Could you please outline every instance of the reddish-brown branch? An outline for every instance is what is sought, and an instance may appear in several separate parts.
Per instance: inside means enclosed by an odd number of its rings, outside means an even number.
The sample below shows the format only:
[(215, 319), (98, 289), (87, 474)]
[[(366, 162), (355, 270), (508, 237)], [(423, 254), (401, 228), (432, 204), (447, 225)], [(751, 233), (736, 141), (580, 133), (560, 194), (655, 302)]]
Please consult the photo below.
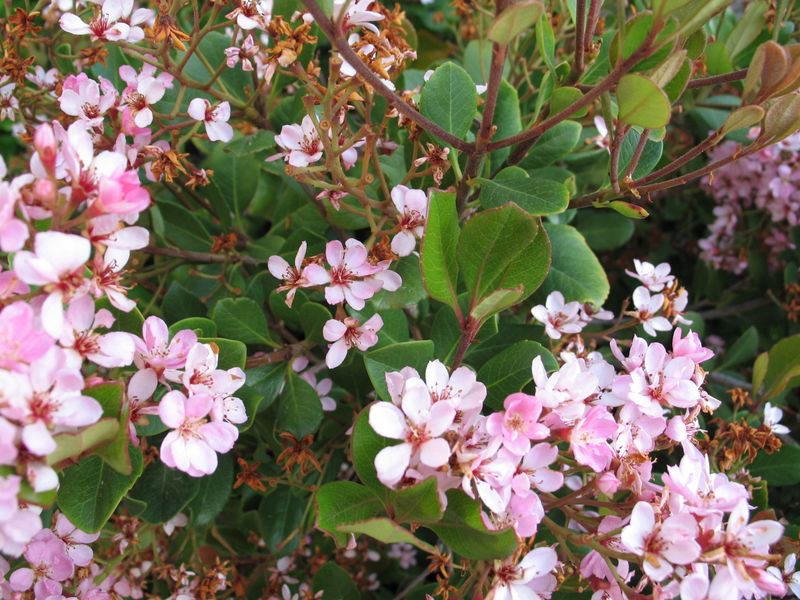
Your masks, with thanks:
[(746, 77), (747, 69), (743, 69), (725, 74), (696, 79), (691, 81), (687, 84), (687, 88), (696, 88), (722, 84), (742, 80)]

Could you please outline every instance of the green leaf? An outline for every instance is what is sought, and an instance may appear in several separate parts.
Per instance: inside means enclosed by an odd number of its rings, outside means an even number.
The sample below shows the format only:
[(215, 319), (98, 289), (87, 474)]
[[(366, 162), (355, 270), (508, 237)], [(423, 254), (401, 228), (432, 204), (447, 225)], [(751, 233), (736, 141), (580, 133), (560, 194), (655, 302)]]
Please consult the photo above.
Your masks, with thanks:
[(617, 96), (619, 108), (619, 121), (629, 125), (636, 125), (652, 129), (666, 126), (670, 120), (671, 110), (669, 100), (663, 90), (646, 77), (636, 74), (629, 74), (622, 77), (617, 86)]
[(382, 290), (373, 297), (371, 302), (376, 309), (382, 311), (389, 309), (402, 309), (410, 305), (414, 305), (428, 297), (423, 281), (420, 262), (416, 256), (407, 256), (392, 264), (394, 270), (402, 277), (402, 286), (395, 291)]
[(290, 553), (298, 546), (302, 532), (301, 526), (305, 511), (307, 499), (298, 497), (296, 488), (286, 485), (280, 485), (273, 491), (262, 498), (258, 513), (261, 535), (271, 552), (282, 554)]
[(192, 522), (197, 525), (206, 525), (212, 523), (217, 516), (223, 509), (231, 495), (234, 478), (233, 457), (231, 453), (219, 455), (217, 469), (210, 475), (200, 478), (197, 492), (187, 506), (192, 511)]
[(407, 366), (415, 368), (420, 372), (424, 372), (428, 362), (433, 359), (434, 349), (433, 342), (428, 340), (417, 340), (388, 345), (364, 354), (364, 361), (367, 372), (379, 398), (386, 400), (390, 399), (386, 385), (385, 376), (386, 372), (398, 371)]
[(524, 169), (534, 169), (550, 165), (559, 160), (571, 152), (579, 143), (582, 130), (581, 124), (574, 121), (565, 120), (544, 132), (537, 140), (521, 164)]
[(170, 338), (174, 337), (179, 331), (186, 330), (192, 330), (200, 337), (217, 337), (217, 326), (215, 322), (209, 319), (202, 317), (189, 317), (178, 321), (169, 326), (169, 332)]
[(499, 14), (491, 25), (487, 35), (489, 39), (499, 44), (508, 44), (518, 35), (536, 23), (544, 11), (542, 4), (536, 0), (524, 0), (508, 7)]
[(449, 364), (456, 351), (461, 335), (461, 328), (454, 312), (449, 306), (442, 306), (435, 314), (431, 330), (429, 335), (435, 346), (435, 357), (446, 364)]
[(140, 516), (145, 521), (155, 524), (165, 523), (179, 513), (194, 497), (200, 486), (200, 479), (186, 474), (176, 469), (170, 468), (159, 460), (149, 464), (129, 494), (132, 498), (146, 503), (147, 507)]
[(392, 492), (389, 497), (390, 503), (393, 509), (393, 517), (395, 521), (402, 523), (430, 523), (439, 521), (442, 517), (443, 509), (439, 497), (436, 479), (432, 477), (398, 492)]
[[(654, 141), (648, 139), (642, 152), (638, 162), (632, 174), (634, 179), (640, 178), (649, 174), (653, 169), (661, 158), (663, 150), (663, 141)], [(641, 133), (633, 130), (628, 132), (622, 141), (620, 150), (619, 167), (618, 175), (622, 176), (626, 171), (632, 159), (639, 142)]]
[(287, 431), (299, 439), (305, 436), (316, 432), (323, 418), (323, 411), (319, 396), (312, 386), (296, 374), (289, 365), (286, 370), (286, 382), (284, 390), (279, 399), (275, 428), (278, 431)]
[(316, 494), (317, 512), (316, 526), (332, 535), (339, 547), (346, 545), (349, 536), (336, 530), (340, 524), (361, 521), (385, 513), (383, 505), (376, 495), (368, 488), (355, 482), (343, 481), (335, 481), (322, 486)]
[(330, 561), (324, 564), (314, 575), (313, 580), (313, 590), (316, 592), (323, 591), (326, 600), (361, 600), (361, 593), (348, 572), (334, 562)]
[(478, 322), (482, 322), (491, 316), (517, 303), (521, 298), (524, 292), (524, 287), (521, 285), (515, 288), (509, 289), (499, 289), (492, 292), (480, 301), (470, 312), (470, 316)]
[(747, 468), (752, 475), (765, 479), (771, 487), (793, 485), (800, 483), (800, 447), (785, 442), (778, 452), (773, 454), (760, 454), (752, 464)]
[(480, 201), (483, 208), (497, 208), (510, 201), (515, 203), (529, 213), (536, 216), (556, 214), (565, 211), (569, 202), (569, 192), (565, 186), (555, 181), (526, 177), (516, 177), (490, 180), (482, 178), (476, 178), (481, 184)]
[(769, 7), (769, 3), (765, 0), (755, 0), (747, 5), (745, 9), (744, 14), (737, 22), (726, 41), (726, 45), (733, 63), (737, 63), (740, 54), (753, 42), (761, 35), (764, 30), (766, 23), (766, 13)]
[(581, 210), (576, 220), (576, 227), (584, 237), (590, 248), (595, 251), (605, 251), (621, 247), (631, 238), (634, 232), (634, 225), (632, 221), (616, 212), (605, 210)]
[(212, 311), (211, 317), (218, 327), (220, 335), (234, 339), (245, 343), (262, 344), (274, 347), (279, 347), (272, 339), (268, 331), (267, 322), (264, 311), (251, 298), (240, 298), (236, 299), (226, 298), (217, 302)]
[(538, 51), (547, 66), (552, 77), (556, 80), (558, 79), (555, 67), (555, 36), (548, 15), (542, 15), (536, 23), (536, 38)]
[(123, 404), (124, 387), (122, 383), (106, 383), (84, 390), (84, 394), (97, 400), (103, 408), (103, 416), (114, 420), (119, 426), (114, 437), (95, 450), (95, 454), (102, 457), (107, 463), (120, 473), (127, 475), (132, 472), (131, 460), (128, 451), (129, 447), (128, 424), (129, 417), (127, 406)]
[(454, 308), (458, 306), (457, 291), (458, 266), (456, 257), (459, 234), (458, 219), (455, 204), (455, 194), (435, 191), (431, 195), (428, 214), (420, 252), (420, 266), (425, 286), (432, 297)]
[(130, 446), (129, 450), (132, 466), (131, 475), (124, 475), (117, 472), (98, 456), (93, 455), (84, 458), (77, 464), (69, 467), (62, 473), (58, 499), (58, 505), (60, 509), (75, 526), (89, 533), (99, 531), (108, 520), (123, 497), (142, 473), (143, 463), (141, 451), (137, 447)]
[(408, 530), (391, 520), (385, 517), (378, 517), (351, 523), (346, 523), (338, 526), (337, 531), (347, 533), (362, 533), (384, 543), (408, 543), (413, 545), (428, 553), (434, 554), (437, 550), (428, 543), (421, 540), (415, 536)]
[(769, 351), (768, 364), (764, 381), (765, 388), (764, 393), (765, 400), (771, 399), (785, 390), (800, 385), (800, 334), (779, 341)]
[(238, 138), (225, 146), (224, 150), (233, 154), (238, 157), (257, 153), (274, 147), (275, 132), (262, 130), (250, 135), (245, 136)]
[[(515, 135), (523, 131), (519, 97), (517, 90), (505, 80), (502, 80), (499, 88), (493, 124), (496, 128), (493, 138), (495, 140), (504, 139)], [(508, 147), (491, 152), (491, 162), (492, 166), (502, 164), (510, 154), (512, 148)]]
[(507, 348), (483, 364), (478, 371), (477, 378), (486, 385), (487, 391), (486, 406), (496, 410), (502, 410), (503, 402), (508, 395), (518, 392), (532, 380), (532, 362), (537, 356), (541, 356), (546, 369), (551, 370), (558, 367), (555, 359), (549, 351), (537, 342), (525, 340), (517, 342)]
[(759, 335), (755, 326), (750, 326), (733, 344), (727, 352), (725, 356), (725, 361), (714, 370), (722, 370), (733, 367), (751, 359), (755, 356), (758, 350)]
[(165, 237), (174, 244), (184, 250), (207, 252), (211, 249), (211, 235), (199, 219), (183, 207), (167, 202), (156, 203), (152, 209), (159, 211), (165, 222)]
[(206, 162), (204, 166), (215, 172), (211, 178), (212, 184), (208, 189), (209, 200), (217, 200), (214, 206), (226, 206), (239, 220), (255, 197), (260, 175), (260, 161), (250, 155), (241, 155), (234, 158), (224, 151), (224, 146), (218, 144), (217, 149)]
[(246, 363), (247, 351), (245, 344), (240, 341), (236, 340), (221, 338), (204, 338), (202, 337), (197, 340), (202, 343), (215, 345), (218, 350), (218, 363), (217, 368), (225, 370), (236, 367), (244, 369)]
[(756, 105), (748, 105), (735, 109), (726, 120), (721, 130), (721, 134), (726, 134), (740, 129), (750, 127), (760, 122), (764, 117), (765, 113), (763, 107)]
[(474, 82), (467, 72), (461, 67), (452, 62), (448, 62), (438, 68), (422, 88), (419, 104), (420, 112), (426, 117), (450, 133), (463, 139), (470, 128), (478, 106), (478, 97)]
[(395, 440), (384, 438), (376, 433), (369, 424), (369, 407), (365, 407), (356, 418), (351, 439), (351, 454), (354, 468), (360, 480), (375, 494), (382, 498), (388, 497), (389, 490), (378, 480), (374, 463), (374, 456), (384, 448), (396, 444)]
[(759, 392), (764, 381), (766, 374), (769, 361), (769, 352), (763, 352), (755, 359), (753, 367), (752, 380), (753, 390), (757, 393)]
[(57, 446), (46, 458), (46, 464), (51, 465), (57, 465), (68, 459), (75, 458), (92, 449), (113, 439), (121, 427), (117, 418), (103, 418), (97, 422), (77, 432), (63, 433), (52, 436)]
[(432, 525), (428, 525), (453, 551), (468, 559), (477, 560), (503, 559), (513, 554), (517, 546), (517, 537), (511, 529), (494, 532), (487, 530), (480, 516), (480, 504), (459, 490), (452, 490), (447, 493), (448, 503), (442, 522)]
[(574, 227), (567, 225), (544, 224), (553, 250), (550, 270), (542, 287), (542, 293), (546, 294), (555, 291), (560, 291), (568, 301), (591, 302), (600, 308), (608, 295), (610, 288), (606, 275), (599, 261), (587, 244), (584, 238)]
[(306, 336), (306, 339), (317, 343), (323, 343), (324, 339), (322, 335), (323, 328), (326, 322), (332, 318), (331, 314), (327, 307), (315, 302), (307, 302), (299, 307), (299, 315), (303, 330)]
[(522, 285), (523, 291), (520, 300), (530, 295), (541, 283), (546, 275), (550, 260), (550, 249), (543, 238), (537, 239), (541, 234), (539, 220), (511, 202), (502, 207), (487, 210), (473, 216), (464, 226), (458, 244), (458, 260), (474, 306), (498, 289), (512, 289)]
[[(572, 104), (580, 99), (583, 95), (577, 88), (570, 86), (563, 86), (554, 89), (550, 99), (550, 106), (549, 113), (553, 115), (557, 114)], [(588, 111), (588, 105), (568, 116), (576, 118), (585, 116)]]

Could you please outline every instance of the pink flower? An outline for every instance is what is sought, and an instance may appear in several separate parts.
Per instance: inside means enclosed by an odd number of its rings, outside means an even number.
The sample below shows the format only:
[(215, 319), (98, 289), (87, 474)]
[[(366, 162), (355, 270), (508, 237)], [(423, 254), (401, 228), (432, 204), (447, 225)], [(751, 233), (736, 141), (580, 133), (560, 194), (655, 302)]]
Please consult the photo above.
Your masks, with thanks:
[(161, 378), (166, 369), (173, 370), (182, 368), (185, 364), (188, 352), (197, 342), (197, 335), (191, 330), (182, 330), (176, 333), (170, 342), (168, 328), (163, 320), (155, 316), (151, 316), (146, 319), (143, 325), (143, 337), (134, 339), (137, 354), (135, 355), (134, 362), (139, 369), (152, 368)]
[(27, 546), (24, 556), (32, 568), (22, 568), (15, 571), (10, 575), (9, 579), (12, 589), (18, 592), (26, 591), (33, 588), (36, 598), (45, 598), (60, 595), (62, 588), (61, 582), (71, 577), (74, 572), (74, 566), (72, 561), (66, 553), (66, 545), (52, 531), (45, 529)]
[(582, 322), (580, 313), (581, 305), (578, 301), (566, 303), (563, 295), (556, 290), (548, 295), (545, 305), (538, 305), (531, 308), (531, 313), (535, 319), (545, 325), (545, 329), (548, 336), (553, 339), (560, 339), (563, 334), (575, 334), (580, 332), (586, 324)]
[(273, 160), (282, 156), (286, 162), (295, 167), (306, 167), (310, 164), (318, 161), (323, 156), (323, 147), (317, 130), (310, 116), (306, 115), (300, 124), (283, 125), (280, 134), (275, 136), (275, 143), (283, 150), (282, 154), (270, 157), (266, 160)]
[(45, 456), (54, 450), (56, 445), (52, 436), (54, 432), (66, 428), (78, 428), (93, 424), (99, 420), (102, 415), (102, 408), (95, 399), (80, 394), (84, 387), (84, 379), (80, 371), (67, 365), (63, 351), (55, 347), (44, 356), (31, 365), (29, 377), (30, 383), (25, 385), (18, 385), (4, 407), (0, 411), (6, 417), (23, 424), (21, 435), (22, 442), (29, 452), (37, 456)]
[(647, 262), (634, 259), (635, 273), (628, 270), (625, 271), (628, 275), (642, 282), (647, 289), (652, 292), (659, 292), (663, 290), (666, 285), (670, 283), (675, 279), (674, 275), (670, 275), (671, 266), (667, 263), (662, 263), (657, 266)]
[(54, 530), (56, 534), (62, 541), (65, 545), (67, 554), (74, 564), (79, 567), (86, 567), (92, 562), (93, 552), (89, 545), (97, 540), (100, 536), (100, 532), (90, 534), (82, 531), (72, 524), (63, 513), (58, 513)]
[(338, 304), (346, 301), (351, 307), (357, 310), (363, 309), (365, 305), (365, 300), (371, 298), (377, 291), (376, 287), (360, 279), (376, 273), (377, 268), (368, 262), (368, 252), (362, 243), (354, 239), (348, 239), (345, 246), (338, 240), (329, 241), (326, 246), (326, 258), (331, 267), (330, 272), (325, 272), (323, 268), (318, 265), (308, 265), (305, 270), (306, 277), (313, 281), (327, 283), (325, 290), (325, 297), (327, 302), (332, 305)]
[(543, 424), (538, 422), (542, 409), (541, 401), (536, 397), (521, 393), (515, 393), (508, 396), (504, 402), (505, 411), (492, 413), (487, 420), (486, 425), (487, 432), (491, 435), (502, 437), (504, 447), (517, 456), (524, 456), (530, 449), (530, 441), (546, 438), (550, 430)]
[[(379, 29), (371, 22), (383, 20), (384, 16), (381, 13), (368, 10), (374, 0), (353, 0), (349, 2), (345, 0), (334, 0), (333, 7), (333, 11), (336, 19), (341, 19), (342, 29), (345, 32), (354, 27), (363, 26), (378, 35)], [(346, 4), (347, 6), (346, 11), (342, 14)]]
[(207, 418), (212, 409), (213, 401), (210, 395), (204, 394), (187, 397), (179, 391), (173, 390), (163, 396), (158, 408), (158, 413), (163, 423), (172, 429), (162, 441), (160, 452), (161, 459), (167, 466), (178, 469), (196, 477), (212, 474), (217, 468), (217, 452), (224, 453), (230, 451), (238, 436), (238, 429), (228, 422), (209, 422)]
[[(223, 399), (229, 397), (244, 384), (245, 376), (242, 370), (237, 367), (226, 370), (218, 369), (218, 346), (211, 344), (196, 343), (188, 352), (185, 365), (185, 371), (181, 378), (182, 384), (193, 394), (208, 394), (215, 399)], [(231, 406), (227, 408), (235, 411), (239, 408)]]
[(605, 406), (594, 406), (572, 430), (570, 438), (570, 448), (577, 461), (581, 464), (591, 467), (595, 472), (599, 473), (607, 469), (614, 456), (614, 452), (606, 440), (614, 435), (617, 430), (617, 424)]
[(269, 272), (275, 277), (284, 281), (283, 285), (278, 287), (277, 291), (288, 291), (286, 302), (287, 306), (291, 307), (297, 289), (325, 284), (330, 280), (323, 268), (316, 265), (308, 265), (313, 268), (303, 268), (303, 263), (308, 245), (303, 241), (298, 248), (293, 265), (289, 264), (285, 259), (277, 255), (270, 256), (268, 263)]
[(34, 312), (30, 305), (23, 302), (15, 302), (0, 310), (0, 368), (22, 371), (27, 369), (27, 365), (44, 356), (53, 345), (54, 341), (50, 335), (36, 328)]
[[(101, 85), (91, 79), (83, 72), (76, 75), (69, 75), (64, 81), (59, 99), (59, 105), (62, 111), (68, 115), (78, 117), (88, 125), (93, 127), (101, 125), (105, 114), (116, 104), (117, 94), (111, 85)], [(100, 79), (103, 84), (107, 83), (107, 80)]]
[(33, 510), (20, 508), (18, 498), (22, 478), (17, 475), (0, 476), (0, 549), (4, 554), (16, 557), (21, 555), (27, 545), (42, 528), (41, 518)]
[(681, 337), (682, 333), (680, 329), (676, 328), (673, 335), (672, 344), (672, 356), (677, 357), (685, 356), (689, 358), (696, 364), (706, 361), (714, 356), (714, 352), (710, 349), (704, 347), (697, 333), (690, 330), (687, 333), (685, 338)]
[(546, 468), (555, 462), (558, 454), (558, 447), (545, 443), (539, 443), (532, 447), (524, 456), (518, 468), (512, 484), (516, 493), (524, 495), (530, 492), (531, 486), (543, 492), (555, 492), (564, 485), (564, 477), (561, 472)]
[(369, 423), (380, 436), (403, 441), (402, 443), (382, 449), (375, 457), (375, 465), (378, 477), (384, 485), (391, 487), (400, 481), (408, 467), (420, 463), (428, 467), (437, 468), (447, 463), (451, 452), (448, 442), (440, 437), (452, 423), (456, 412), (450, 404), (443, 402), (432, 403), (427, 387), (422, 382), (411, 380), (405, 387), (400, 408), (389, 402), (377, 402), (371, 406), (369, 414)]
[(31, 285), (45, 286), (47, 295), (41, 307), (41, 317), (44, 330), (56, 338), (61, 337), (64, 321), (63, 304), (81, 293), (85, 289), (87, 282), (82, 273), (92, 251), (88, 240), (79, 236), (53, 231), (37, 233), (34, 242), (35, 252), (21, 251), (16, 254), (14, 260), (14, 270), (22, 281)]
[(152, 21), (154, 14), (152, 10), (146, 9), (133, 9), (133, 0), (104, 0), (91, 21), (87, 23), (72, 13), (64, 13), (61, 17), (59, 22), (62, 29), (75, 35), (91, 35), (92, 40), (116, 41), (123, 40), (133, 43), (141, 41), (144, 37), (144, 30), (137, 25)]
[(230, 119), (230, 104), (226, 101), (222, 102), (214, 108), (209, 101), (202, 98), (194, 98), (190, 103), (188, 109), (188, 114), (194, 119), (204, 122), (207, 135), (210, 141), (216, 141), (229, 142), (233, 137), (233, 129), (227, 121)]
[(399, 256), (409, 256), (413, 251), (416, 244), (416, 238), (422, 237), (428, 210), (428, 197), (424, 191), (411, 189), (399, 184), (392, 189), (391, 196), (392, 201), (399, 214), (399, 220), (398, 225), (399, 231), (392, 240), (391, 245), (392, 251)]
[(326, 365), (331, 369), (341, 365), (349, 349), (355, 347), (362, 351), (365, 351), (376, 344), (378, 340), (376, 332), (383, 326), (383, 321), (379, 314), (375, 314), (362, 325), (358, 319), (347, 317), (342, 321), (331, 319), (327, 321), (323, 329), (323, 338), (331, 342), (326, 358)]
[(701, 549), (695, 538), (698, 536), (699, 531), (694, 517), (687, 513), (673, 514), (657, 526), (652, 505), (646, 502), (638, 502), (633, 509), (630, 523), (621, 531), (621, 541), (631, 551), (644, 558), (643, 565), (645, 573), (655, 581), (661, 581), (673, 572), (673, 565), (685, 565), (693, 563), (700, 555)]
[(153, 112), (151, 107), (163, 98), (167, 88), (173, 87), (173, 77), (167, 73), (162, 73), (156, 77), (156, 68), (146, 63), (138, 74), (131, 65), (124, 65), (119, 68), (120, 77), (128, 84), (124, 92), (124, 112), (129, 114), (137, 128), (148, 128), (153, 120)]
[(656, 331), (668, 331), (672, 329), (672, 325), (667, 318), (658, 315), (664, 304), (664, 298), (662, 294), (651, 295), (646, 286), (639, 286), (634, 291), (632, 295), (632, 299), (637, 312), (633, 314), (642, 324), (645, 330), (649, 335), (653, 336), (657, 335)]
[(490, 600), (541, 600), (545, 598), (549, 598), (557, 583), (553, 574), (557, 564), (557, 554), (551, 547), (539, 547), (526, 554), (518, 564), (506, 563), (495, 570), (495, 583), (489, 594)]
[(273, 7), (273, 0), (238, 0), (238, 6), (232, 11), (225, 16), (229, 19), (236, 19), (236, 24), (243, 30), (251, 30), (256, 28), (265, 29), (267, 24), (271, 19), (271, 14)]
[(67, 309), (66, 320), (68, 325), (64, 328), (60, 341), (62, 347), (70, 349), (73, 364), (79, 368), (84, 357), (98, 365), (109, 368), (126, 366), (132, 364), (135, 351), (134, 336), (125, 332), (110, 332), (103, 334), (95, 333), (96, 328), (109, 328), (115, 320), (109, 311), (102, 309), (96, 313), (93, 299), (87, 295), (74, 300)]
[(259, 48), (255, 43), (252, 34), (248, 34), (241, 46), (241, 47), (232, 46), (225, 49), (224, 52), (227, 58), (226, 64), (229, 68), (233, 68), (241, 60), (243, 71), (253, 71), (253, 63), (251, 59), (258, 53)]
[(5, 182), (0, 182), (0, 249), (4, 252), (15, 252), (21, 249), (29, 236), (29, 232), (27, 224), (16, 217), (15, 212), (18, 198), (18, 194), (12, 185)]

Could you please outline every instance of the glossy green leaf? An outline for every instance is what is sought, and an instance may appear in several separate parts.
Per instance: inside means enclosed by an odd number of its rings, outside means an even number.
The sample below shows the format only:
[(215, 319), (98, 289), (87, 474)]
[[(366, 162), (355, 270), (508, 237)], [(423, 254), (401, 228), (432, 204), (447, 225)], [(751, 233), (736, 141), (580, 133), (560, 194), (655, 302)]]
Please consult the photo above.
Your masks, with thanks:
[(246, 363), (247, 353), (247, 349), (244, 343), (236, 339), (214, 338), (204, 338), (202, 337), (197, 339), (201, 343), (210, 344), (216, 347), (218, 351), (218, 363), (217, 368), (225, 370), (235, 367), (244, 368)]
[(222, 512), (233, 491), (234, 476), (233, 457), (232, 453), (218, 455), (218, 465), (216, 470), (210, 475), (200, 478), (197, 492), (186, 507), (192, 511), (192, 522), (197, 525), (205, 525), (213, 522), (216, 517)]
[(501, 410), (505, 398), (510, 394), (518, 392), (532, 380), (532, 360), (540, 355), (547, 370), (557, 369), (557, 364), (551, 353), (539, 343), (532, 341), (524, 340), (513, 344), (483, 364), (478, 371), (477, 379), (486, 385), (487, 391), (486, 406), (495, 410)]
[(117, 472), (98, 456), (93, 455), (83, 458), (78, 464), (68, 467), (61, 476), (58, 503), (59, 508), (75, 526), (86, 532), (95, 532), (100, 530), (113, 513), (122, 498), (134, 484), (142, 472), (143, 464), (141, 450), (130, 445), (129, 452), (132, 465), (132, 474), (124, 475)]
[(119, 421), (114, 418), (105, 418), (77, 432), (62, 433), (52, 436), (57, 446), (46, 458), (46, 464), (51, 465), (57, 465), (68, 459), (77, 457), (91, 449), (101, 445), (113, 439), (120, 428)]
[(763, 478), (769, 483), (770, 487), (796, 485), (800, 482), (800, 447), (789, 443), (784, 443), (779, 451), (773, 454), (761, 453), (747, 469), (754, 476)]
[(800, 385), (800, 335), (796, 335), (780, 341), (769, 350), (769, 357), (764, 382), (765, 388), (764, 393), (765, 399), (770, 399), (785, 390)]
[(417, 484), (397, 492), (390, 493), (389, 499), (394, 520), (400, 523), (430, 523), (439, 521), (443, 514), (443, 508), (439, 498), (437, 482), (435, 478), (429, 478)]
[(537, 0), (524, 0), (509, 6), (499, 14), (491, 25), (487, 35), (489, 39), (500, 44), (509, 44), (518, 35), (535, 24), (544, 11), (543, 5)]
[(456, 257), (459, 234), (458, 219), (455, 204), (455, 194), (434, 191), (431, 195), (428, 215), (420, 253), (420, 265), (425, 286), (432, 297), (453, 307), (457, 306), (457, 289), (458, 265)]
[(476, 306), (470, 311), (470, 316), (478, 322), (482, 322), (491, 316), (517, 303), (522, 297), (524, 293), (524, 289), (521, 284), (515, 288), (509, 289), (499, 289), (492, 292), (487, 296), (478, 302)]
[(605, 251), (621, 247), (630, 239), (634, 232), (634, 225), (632, 221), (616, 212), (605, 210), (580, 211), (576, 223), (576, 227), (583, 236), (591, 249), (595, 251)]
[(290, 366), (286, 370), (286, 381), (284, 389), (278, 400), (278, 408), (275, 426), (276, 431), (289, 432), (297, 439), (316, 432), (323, 418), (322, 406), (319, 396), (313, 387), (307, 382), (299, 377)]
[(133, 498), (147, 504), (146, 510), (139, 517), (150, 523), (159, 524), (170, 520), (182, 510), (194, 497), (200, 486), (200, 479), (169, 467), (158, 460), (149, 464), (129, 494)]
[(569, 202), (569, 192), (565, 186), (555, 181), (530, 178), (526, 176), (491, 180), (478, 178), (481, 183), (480, 201), (483, 208), (496, 208), (502, 206), (510, 201), (515, 203), (529, 213), (536, 216), (556, 214), (565, 211)]
[(322, 565), (313, 577), (312, 587), (315, 592), (323, 592), (326, 600), (361, 600), (361, 593), (348, 572), (333, 561), (329, 561)]
[(189, 317), (178, 321), (169, 326), (169, 336), (172, 337), (180, 331), (185, 330), (191, 330), (196, 332), (199, 337), (217, 337), (217, 326), (215, 322), (210, 319), (199, 317)]
[(670, 120), (671, 110), (669, 100), (663, 90), (646, 77), (636, 74), (629, 74), (622, 77), (617, 86), (617, 96), (619, 108), (619, 121), (629, 125), (636, 125), (652, 129), (666, 126)]
[(251, 298), (240, 298), (236, 299), (226, 298), (216, 303), (211, 314), (211, 318), (217, 325), (220, 335), (246, 343), (267, 345), (277, 347), (269, 332), (264, 310), (260, 307)]
[(725, 360), (716, 369), (721, 370), (733, 367), (750, 360), (755, 356), (758, 350), (759, 335), (755, 326), (750, 326), (730, 347), (724, 356)]
[(498, 289), (512, 289), (522, 285), (523, 291), (520, 301), (531, 294), (541, 283), (546, 275), (550, 260), (550, 247), (540, 239), (536, 240), (542, 231), (538, 219), (511, 202), (499, 208), (490, 209), (474, 215), (463, 227), (458, 246), (458, 260), (474, 306)]
[(338, 531), (345, 533), (362, 533), (384, 543), (409, 543), (419, 548), (424, 551), (432, 554), (436, 552), (435, 548), (417, 537), (408, 530), (391, 520), (385, 517), (378, 517), (351, 523), (347, 523), (337, 526)]
[(478, 104), (478, 97), (474, 82), (467, 72), (461, 67), (452, 62), (448, 62), (436, 69), (430, 78), (422, 88), (419, 104), (420, 112), (426, 117), (450, 133), (460, 138), (464, 138), (471, 125), (476, 113)]
[(487, 530), (480, 516), (481, 509), (478, 502), (468, 497), (461, 490), (452, 490), (447, 493), (448, 503), (442, 522), (429, 526), (453, 551), (466, 558), (476, 560), (504, 559), (511, 555), (517, 547), (517, 537), (511, 529), (494, 532)]
[(316, 494), (317, 512), (316, 526), (334, 536), (338, 546), (344, 546), (347, 542), (349, 536), (338, 531), (337, 527), (341, 524), (365, 520), (385, 513), (383, 505), (375, 493), (368, 488), (355, 482), (343, 481), (336, 481), (323, 485)]
[(591, 302), (600, 307), (609, 294), (610, 288), (605, 272), (599, 261), (587, 244), (585, 239), (574, 227), (567, 225), (546, 224), (545, 228), (550, 239), (552, 247), (552, 261), (550, 270), (542, 287), (544, 292), (560, 291), (567, 301)]
[(526, 169), (534, 169), (552, 164), (570, 153), (579, 143), (582, 130), (581, 124), (577, 122), (566, 120), (545, 131), (538, 139), (520, 165)]
[(294, 550), (299, 544), (301, 534), (301, 526), (307, 503), (307, 493), (287, 485), (281, 485), (262, 498), (258, 513), (261, 535), (271, 552), (280, 554), (286, 554)]

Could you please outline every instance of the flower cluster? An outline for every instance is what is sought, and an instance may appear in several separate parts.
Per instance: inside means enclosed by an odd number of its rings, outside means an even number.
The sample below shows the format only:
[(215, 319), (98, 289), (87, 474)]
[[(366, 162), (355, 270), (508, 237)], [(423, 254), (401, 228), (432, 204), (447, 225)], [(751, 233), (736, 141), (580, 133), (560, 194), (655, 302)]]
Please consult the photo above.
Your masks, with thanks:
[[(785, 250), (794, 248), (788, 229), (797, 225), (800, 208), (800, 190), (797, 173), (800, 162), (800, 135), (795, 134), (779, 142), (715, 170), (713, 179), (704, 178), (704, 186), (718, 205), (713, 209), (714, 221), (709, 225), (710, 235), (699, 241), (700, 257), (715, 268), (741, 275), (748, 266), (746, 250), (755, 245), (765, 248), (772, 268), (779, 269), (784, 264), (781, 255)], [(708, 153), (715, 160), (727, 157), (739, 150), (739, 144), (727, 140)]]

